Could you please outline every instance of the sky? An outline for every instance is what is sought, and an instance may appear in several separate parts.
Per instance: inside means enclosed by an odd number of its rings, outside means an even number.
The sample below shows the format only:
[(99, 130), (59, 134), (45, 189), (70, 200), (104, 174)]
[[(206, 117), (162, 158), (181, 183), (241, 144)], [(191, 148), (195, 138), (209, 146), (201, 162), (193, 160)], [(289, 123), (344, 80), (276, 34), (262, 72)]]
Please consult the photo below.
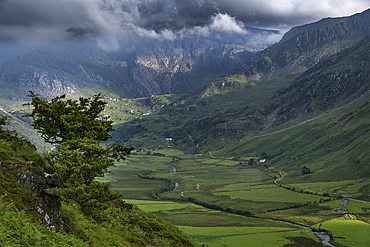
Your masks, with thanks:
[(90, 38), (102, 38), (114, 42), (116, 37), (131, 35), (154, 39), (166, 39), (173, 40), (183, 36), (196, 35), (206, 36), (214, 32), (220, 32), (246, 34), (245, 25), (249, 26), (286, 31), (295, 26), (317, 21), (326, 17), (336, 17), (352, 15), (370, 8), (370, 0), (229, 0), (0, 0), (0, 40), (15, 41), (20, 44), (37, 43), (47, 43)]

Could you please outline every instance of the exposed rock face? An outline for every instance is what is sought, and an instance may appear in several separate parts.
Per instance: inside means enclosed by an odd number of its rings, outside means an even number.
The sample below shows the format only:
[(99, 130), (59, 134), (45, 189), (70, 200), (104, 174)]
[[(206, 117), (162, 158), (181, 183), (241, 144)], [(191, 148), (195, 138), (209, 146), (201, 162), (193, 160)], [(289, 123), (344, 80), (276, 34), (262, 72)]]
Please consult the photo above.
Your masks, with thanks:
[(10, 61), (0, 66), (0, 87), (3, 93), (0, 97), (15, 100), (25, 100), (29, 90), (40, 94), (45, 97), (52, 97), (62, 94), (70, 95), (74, 94), (90, 96), (94, 93), (101, 92), (113, 93), (121, 97), (139, 97), (172, 93), (185, 93), (205, 86), (249, 58), (256, 52), (265, 48), (270, 44), (257, 42), (254, 37), (266, 36), (276, 32), (263, 30), (251, 30), (247, 35), (219, 34), (207, 37), (195, 37), (172, 40), (145, 40), (131, 37), (120, 41), (120, 50), (113, 52), (108, 52), (100, 49), (96, 43), (79, 43), (56, 46), (44, 47)]
[(57, 74), (44, 70), (36, 68), (31, 67), (29, 73), (20, 74), (17, 80), (22, 88), (27, 89), (32, 91), (36, 91), (45, 96), (52, 96), (56, 94), (58, 95), (65, 94), (72, 94), (77, 91), (75, 85), (65, 78)]
[(63, 228), (63, 222), (60, 217), (61, 203), (60, 198), (52, 194), (52, 188), (58, 185), (57, 179), (51, 175), (47, 174), (43, 174), (46, 176), (41, 176), (33, 171), (22, 169), (16, 174), (16, 178), (19, 183), (24, 183), (37, 199), (35, 204), (35, 208), (38, 213), (44, 224), (53, 229), (62, 230)]

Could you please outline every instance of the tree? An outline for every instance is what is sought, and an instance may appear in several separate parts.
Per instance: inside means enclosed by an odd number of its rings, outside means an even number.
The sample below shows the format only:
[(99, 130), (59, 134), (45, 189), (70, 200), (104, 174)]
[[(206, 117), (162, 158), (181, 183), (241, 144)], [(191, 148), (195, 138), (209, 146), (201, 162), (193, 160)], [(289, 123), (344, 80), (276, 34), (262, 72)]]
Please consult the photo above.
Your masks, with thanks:
[(133, 148), (129, 148), (117, 143), (112, 144), (100, 145), (101, 142), (106, 142), (113, 137), (109, 133), (114, 130), (112, 124), (113, 123), (108, 116), (101, 116), (107, 102), (103, 101), (101, 94), (94, 95), (92, 98), (86, 98), (80, 97), (79, 100), (66, 99), (65, 95), (55, 97), (49, 101), (30, 91), (30, 96), (33, 100), (25, 105), (33, 106), (32, 112), (24, 116), (32, 118), (33, 122), (32, 126), (39, 132), (45, 141), (56, 145), (56, 149), (44, 155), (47, 161), (46, 172), (58, 177), (60, 181), (59, 187), (54, 190), (66, 199), (72, 199), (78, 202), (82, 206), (91, 204), (91, 200), (97, 200), (100, 204), (110, 200), (115, 200), (120, 197), (118, 193), (113, 193), (103, 196), (99, 191), (107, 191), (106, 186), (95, 181), (95, 177), (102, 177), (114, 163), (129, 156)]
[(74, 139), (82, 139), (86, 138), (98, 141), (99, 142), (109, 140), (112, 136), (108, 133), (114, 130), (112, 124), (113, 123), (108, 116), (100, 118), (100, 114), (104, 109), (107, 102), (103, 101), (101, 94), (95, 95), (91, 98), (86, 98), (80, 97), (79, 102), (71, 99), (65, 100), (65, 95), (55, 97), (50, 102), (36, 94), (30, 91), (31, 102), (26, 104), (35, 107), (31, 113), (24, 115), (27, 117), (31, 117), (33, 121), (32, 125), (41, 135), (45, 141), (53, 144), (57, 144)]
[(310, 170), (311, 169), (305, 166), (302, 168), (302, 174), (307, 174), (311, 173)]

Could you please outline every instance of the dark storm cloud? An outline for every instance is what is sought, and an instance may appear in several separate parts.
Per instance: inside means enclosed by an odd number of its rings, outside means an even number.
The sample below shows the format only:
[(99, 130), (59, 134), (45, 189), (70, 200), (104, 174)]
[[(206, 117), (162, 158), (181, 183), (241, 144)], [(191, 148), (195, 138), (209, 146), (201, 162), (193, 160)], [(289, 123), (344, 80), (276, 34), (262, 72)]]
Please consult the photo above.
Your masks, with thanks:
[(248, 33), (243, 28), (244, 24), (249, 25), (281, 29), (286, 29), (292, 26), (319, 20), (324, 17), (344, 16), (363, 11), (370, 6), (370, 0), (356, 0), (352, 1), (342, 0), (273, 0), (139, 0), (0, 0), (0, 39), (8, 39), (23, 43), (44, 43), (74, 39), (97, 37), (104, 37), (101, 42), (114, 42), (114, 37), (125, 35), (136, 35), (159, 39), (173, 39), (186, 35), (207, 35), (213, 32), (227, 32)]
[(351, 15), (357, 12), (361, 12), (370, 7), (370, 0), (355, 0), (351, 1), (345, 0), (276, 0), (244, 0), (222, 1), (215, 0), (221, 3), (223, 9), (232, 15), (237, 16), (245, 23), (274, 27), (291, 27), (295, 25), (299, 25), (319, 20), (319, 19), (327, 17), (335, 17)]
[(148, 27), (161, 24), (164, 26), (169, 23), (182, 27), (204, 25), (210, 22), (210, 17), (215, 15), (215, 13), (225, 13), (243, 22), (248, 25), (266, 26), (276, 28), (283, 26), (290, 26), (298, 25), (318, 20), (325, 17), (332, 17), (350, 15), (364, 10), (370, 7), (370, 0), (356, 0), (352, 1), (344, 0), (273, 0), (193, 0), (158, 0), (156, 1), (141, 1), (139, 9), (143, 17), (143, 22)]

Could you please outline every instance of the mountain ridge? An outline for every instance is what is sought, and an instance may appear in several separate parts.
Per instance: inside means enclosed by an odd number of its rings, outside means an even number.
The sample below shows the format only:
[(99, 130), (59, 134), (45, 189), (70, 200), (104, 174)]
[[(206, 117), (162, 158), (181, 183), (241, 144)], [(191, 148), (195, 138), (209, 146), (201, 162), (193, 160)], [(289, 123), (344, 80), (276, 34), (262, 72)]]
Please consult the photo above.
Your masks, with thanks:
[(39, 93), (43, 96), (52, 97), (60, 94), (75, 95), (93, 94), (97, 92), (107, 93), (115, 97), (123, 97), (132, 98), (170, 93), (184, 93), (204, 86), (216, 79), (234, 67), (240, 64), (256, 52), (270, 45), (260, 37), (272, 35), (278, 35), (276, 31), (249, 28), (246, 35), (218, 33), (203, 37), (185, 37), (173, 40), (146, 40), (133, 37), (129, 37), (119, 40), (119, 48), (115, 51), (106, 51), (102, 49), (93, 40), (80, 43), (54, 44), (37, 49), (0, 65), (0, 85), (3, 93), (0, 97), (15, 100), (26, 100), (20, 95), (26, 95), (29, 90)]
[[(364, 20), (358, 26), (359, 30), (369, 29), (366, 24), (370, 11), (364, 11), (363, 16), (359, 14), (340, 23), (335, 26), (329, 26), (323, 29), (315, 29), (299, 34), (290, 40), (277, 45), (268, 51), (274, 55), (267, 55), (249, 67), (244, 71), (221, 78), (202, 89), (195, 91), (191, 94), (182, 95), (161, 109), (162, 114), (158, 112), (158, 119), (164, 119), (166, 114), (173, 117), (168, 118), (161, 124), (167, 126), (166, 131), (162, 132), (179, 140), (179, 147), (191, 146), (194, 141), (201, 147), (206, 147), (210, 149), (217, 149), (245, 140), (280, 124), (301, 119), (312, 118), (326, 111), (329, 106), (308, 101), (303, 104), (300, 97), (304, 97), (304, 89), (300, 89), (299, 93), (295, 93), (298, 87), (293, 85), (305, 85), (306, 82), (318, 77), (327, 78), (326, 89), (319, 90), (317, 86), (313, 86), (314, 90), (323, 91), (322, 100), (336, 100), (343, 103), (347, 96), (355, 95), (363, 83), (366, 88), (366, 80), (368, 76), (366, 66), (359, 70), (350, 70), (351, 66), (357, 67), (366, 62), (366, 48), (362, 48), (363, 53), (352, 53), (361, 56), (365, 56), (364, 60), (348, 61), (350, 54), (361, 46), (367, 47), (367, 38), (363, 39), (364, 33), (357, 37), (359, 44), (346, 49), (344, 46), (331, 56), (329, 51), (319, 59), (312, 59), (313, 56), (299, 55), (294, 52), (282, 58), (276, 54), (282, 53), (289, 54), (290, 45), (302, 39), (307, 42), (311, 39), (316, 39), (317, 35), (333, 31), (333, 39), (325, 35), (324, 44), (331, 44), (331, 52), (337, 47), (338, 34), (344, 35), (347, 31), (352, 38), (357, 31), (351, 30), (345, 26)], [(116, 137), (126, 136), (125, 141), (129, 141), (128, 136), (133, 137), (137, 133), (143, 133), (139, 129), (147, 133), (151, 129), (156, 132), (156, 136), (161, 133), (156, 130), (154, 124), (156, 113), (152, 112), (150, 116), (117, 125)], [(341, 93), (336, 95), (328, 92), (338, 86), (329, 81), (331, 77), (336, 79), (347, 78), (346, 88), (353, 87), (350, 91), (345, 94)], [(323, 70), (329, 70), (336, 67), (329, 67), (335, 65), (343, 69), (343, 65), (337, 64), (346, 58), (347, 68), (326, 75)], [(306, 45), (301, 54), (308, 53), (321, 43)], [(352, 84), (352, 80), (362, 73), (363, 77), (360, 82)], [(289, 96), (282, 98), (284, 90), (297, 101), (290, 102)], [(155, 145), (155, 138), (151, 141), (145, 141), (149, 145)], [(299, 68), (300, 66), (306, 69), (298, 69), (292, 74), (292, 68)], [(133, 145), (141, 146), (140, 142), (133, 141)], [(177, 115), (182, 116), (182, 121), (175, 119)], [(273, 64), (281, 58), (283, 63), (276, 62), (277, 67)], [(252, 98), (242, 96), (253, 94)], [(289, 107), (283, 102), (291, 103)], [(188, 135), (193, 136), (190, 142)], [(258, 74), (262, 70), (266, 74)], [(194, 153), (200, 151), (193, 148)], [(345, 91), (344, 84), (340, 86)], [(191, 133), (198, 133), (194, 137)], [(366, 91), (360, 92), (365, 95)], [(289, 63), (294, 65), (289, 67)]]

